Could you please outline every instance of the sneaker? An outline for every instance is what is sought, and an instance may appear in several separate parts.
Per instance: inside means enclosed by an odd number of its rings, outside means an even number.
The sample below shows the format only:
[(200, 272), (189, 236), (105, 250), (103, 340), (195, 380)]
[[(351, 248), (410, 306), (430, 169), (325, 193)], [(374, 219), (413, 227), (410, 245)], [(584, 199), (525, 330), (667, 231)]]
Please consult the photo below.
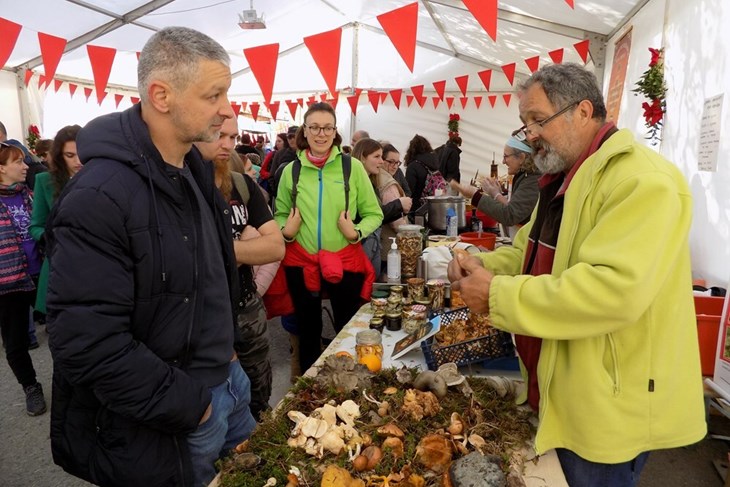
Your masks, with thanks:
[(41, 384), (37, 383), (35, 384), (24, 388), (26, 399), (26, 411), (29, 416), (37, 416), (46, 412), (47, 408)]

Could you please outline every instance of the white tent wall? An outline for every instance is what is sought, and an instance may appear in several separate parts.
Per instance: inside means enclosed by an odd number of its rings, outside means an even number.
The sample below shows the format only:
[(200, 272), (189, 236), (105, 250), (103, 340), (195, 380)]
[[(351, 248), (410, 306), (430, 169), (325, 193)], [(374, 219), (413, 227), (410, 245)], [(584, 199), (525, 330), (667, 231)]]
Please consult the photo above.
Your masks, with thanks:
[(462, 93), (446, 93), (457, 97), (451, 109), (443, 102), (434, 110), (431, 98), (435, 93), (423, 93), (429, 98), (421, 109), (414, 100), (412, 107), (407, 107), (404, 95), (400, 109), (396, 109), (390, 99), (375, 112), (368, 103), (361, 103), (358, 108), (356, 129), (366, 129), (372, 138), (389, 140), (399, 151), (403, 159), (410, 141), (416, 133), (426, 137), (434, 148), (446, 142), (448, 135), (447, 125), (450, 113), (460, 114), (459, 131), (463, 141), (461, 159), (461, 168), (462, 182), (469, 180), (477, 170), (483, 175), (488, 175), (493, 153), (500, 168), (500, 174), (506, 174), (506, 167), (501, 164), (504, 144), (511, 132), (521, 125), (517, 108), (517, 99), (514, 95), (508, 108), (500, 95), (493, 109), (485, 95), (480, 109), (475, 108), (473, 96), (483, 96), (485, 93), (467, 92), (469, 99), (466, 109), (462, 108), (458, 98)]
[(2, 110), (0, 114), (0, 120), (5, 126), (8, 133), (8, 138), (22, 140), (25, 133), (21, 118), (20, 99), (16, 76), (15, 74), (7, 71), (0, 71), (0, 106)]
[[(648, 65), (650, 58), (648, 47), (665, 47), (665, 78), (668, 89), (666, 100), (667, 108), (661, 143), (659, 149), (662, 154), (680, 168), (690, 184), (694, 202), (693, 221), (690, 237), (694, 278), (705, 279), (709, 285), (725, 286), (730, 275), (730, 190), (730, 146), (721, 140), (718, 153), (717, 172), (698, 171), (698, 152), (703, 104), (706, 99), (725, 92), (730, 82), (730, 32), (726, 26), (730, 24), (730, 3), (724, 0), (707, 0), (688, 2), (680, 0), (652, 0), (630, 20), (626, 27), (633, 26), (631, 51), (618, 126), (634, 130), (639, 140), (646, 132), (641, 104), (644, 100), (635, 97), (630, 91)], [(610, 76), (615, 41), (625, 32), (625, 28), (608, 41), (607, 52), (606, 81)], [(721, 120), (721, 128), (730, 128), (730, 111), (726, 108), (730, 100), (724, 100), (725, 107)]]

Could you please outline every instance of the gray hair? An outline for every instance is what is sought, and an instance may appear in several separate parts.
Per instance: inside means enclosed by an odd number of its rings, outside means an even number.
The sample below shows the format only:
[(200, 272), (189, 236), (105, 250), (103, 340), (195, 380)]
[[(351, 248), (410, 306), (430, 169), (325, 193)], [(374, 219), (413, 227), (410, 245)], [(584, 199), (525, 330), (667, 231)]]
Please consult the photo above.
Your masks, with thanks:
[(154, 77), (160, 77), (176, 88), (184, 89), (193, 79), (197, 72), (200, 60), (218, 61), (227, 66), (230, 66), (230, 57), (223, 47), (213, 39), (198, 31), (184, 27), (167, 27), (154, 34), (147, 42), (141, 52), (138, 65), (138, 88), (141, 100), (147, 103), (149, 85)]
[(569, 104), (584, 100), (591, 102), (593, 106), (593, 118), (605, 122), (606, 109), (603, 97), (594, 74), (578, 64), (574, 63), (565, 63), (547, 65), (540, 69), (518, 87), (522, 92), (535, 84), (540, 84), (553, 107), (557, 110), (561, 109)]

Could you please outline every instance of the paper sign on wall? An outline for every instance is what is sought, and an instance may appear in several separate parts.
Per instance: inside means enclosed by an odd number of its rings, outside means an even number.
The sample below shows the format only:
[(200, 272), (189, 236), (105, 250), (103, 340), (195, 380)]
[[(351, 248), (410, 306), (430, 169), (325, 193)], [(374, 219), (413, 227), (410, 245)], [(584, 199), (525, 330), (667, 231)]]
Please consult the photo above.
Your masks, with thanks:
[(717, 168), (717, 161), (720, 138), (722, 109), (724, 94), (720, 94), (711, 98), (706, 99), (704, 105), (700, 131), (698, 153), (698, 169), (701, 171), (710, 171), (715, 172)]

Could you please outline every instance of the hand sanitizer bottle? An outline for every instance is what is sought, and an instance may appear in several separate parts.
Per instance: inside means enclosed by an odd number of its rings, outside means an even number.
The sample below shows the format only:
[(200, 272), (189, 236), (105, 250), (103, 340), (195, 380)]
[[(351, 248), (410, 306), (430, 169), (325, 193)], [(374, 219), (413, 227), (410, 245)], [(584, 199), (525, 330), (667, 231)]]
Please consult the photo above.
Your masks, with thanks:
[(387, 259), (387, 279), (389, 283), (400, 283), (401, 279), (401, 255), (396, 243), (396, 237), (391, 237), (392, 242), (390, 251), (388, 252)]
[(448, 207), (446, 215), (446, 223), (447, 233), (446, 233), (448, 237), (456, 237), (458, 233), (458, 222), (454, 208)]

